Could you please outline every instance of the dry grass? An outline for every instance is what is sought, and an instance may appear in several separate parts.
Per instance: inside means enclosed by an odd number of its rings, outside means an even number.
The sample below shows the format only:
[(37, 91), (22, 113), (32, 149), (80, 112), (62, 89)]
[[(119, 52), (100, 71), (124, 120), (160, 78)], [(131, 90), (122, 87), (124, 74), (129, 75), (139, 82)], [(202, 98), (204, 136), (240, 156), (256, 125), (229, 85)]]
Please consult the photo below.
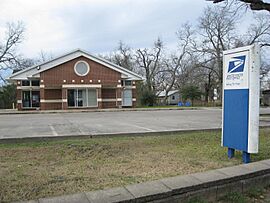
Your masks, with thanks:
[[(220, 133), (214, 132), (203, 132), (201, 133), (188, 133), (176, 135), (144, 137), (129, 137), (99, 138), (84, 140), (71, 140), (35, 143), (19, 144), (0, 144), (0, 202), (35, 199), (43, 197), (54, 196), (119, 186), (172, 176), (197, 172), (239, 164), (241, 163), (241, 154), (237, 153), (235, 159), (229, 160), (227, 158), (225, 148), (220, 147)], [(253, 161), (270, 158), (270, 142), (269, 129), (263, 129), (260, 134), (260, 153), (252, 156)]]

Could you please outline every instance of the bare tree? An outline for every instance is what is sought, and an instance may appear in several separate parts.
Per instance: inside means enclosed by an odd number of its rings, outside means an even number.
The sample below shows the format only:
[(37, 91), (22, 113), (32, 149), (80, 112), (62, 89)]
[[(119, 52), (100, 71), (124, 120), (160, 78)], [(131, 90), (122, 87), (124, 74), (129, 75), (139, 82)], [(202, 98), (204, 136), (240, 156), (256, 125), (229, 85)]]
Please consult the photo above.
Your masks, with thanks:
[(134, 50), (131, 49), (128, 45), (121, 41), (119, 41), (119, 43), (115, 50), (115, 51), (112, 52), (108, 54), (100, 54), (99, 56), (116, 64), (129, 70), (134, 71), (136, 72), (135, 67), (136, 69), (134, 54)]
[[(17, 53), (16, 48), (22, 41), (24, 32), (25, 30), (24, 26), (22, 22), (19, 22), (15, 23), (8, 23), (7, 26), (6, 37), (5, 37), (3, 42), (0, 42), (0, 71), (4, 71), (10, 69), (14, 70), (15, 69), (19, 69), (24, 67), (23, 63), (26, 62), (21, 59), (21, 58)], [(1, 74), (0, 75), (0, 80), (1, 80), (5, 81)]]
[(192, 29), (190, 24), (187, 23), (181, 26), (181, 27), (176, 34), (177, 34), (178, 42), (178, 48), (176, 52), (176, 53), (171, 54), (171, 56), (165, 60), (164, 59), (163, 65), (163, 69), (159, 70), (158, 75), (160, 75), (159, 78), (159, 87), (160, 85), (162, 91), (165, 91), (164, 103), (166, 103), (167, 102), (168, 94), (172, 89), (175, 85), (176, 81), (182, 76), (182, 80), (183, 82), (183, 78), (187, 78), (190, 70), (190, 63), (192, 60), (192, 55), (189, 48), (190, 44), (191, 46), (192, 37), (194, 32)]
[(155, 40), (154, 46), (153, 48), (149, 48), (139, 49), (137, 50), (135, 55), (137, 64), (142, 71), (142, 73), (145, 77), (146, 78), (146, 82), (147, 90), (150, 92), (154, 90), (155, 90), (155, 78), (161, 66), (161, 61), (162, 53), (163, 47), (164, 49), (163, 43), (159, 37), (156, 42)]
[(117, 48), (116, 52), (113, 53), (112, 60), (114, 63), (127, 69), (132, 70), (134, 69), (133, 56), (132, 57), (133, 52), (130, 47), (121, 41), (120, 41)]
[(259, 14), (254, 16), (254, 21), (249, 27), (247, 33), (242, 39), (245, 39), (246, 42), (244, 43), (249, 44), (258, 43), (262, 45), (260, 46), (270, 46), (270, 14)]
[(263, 0), (206, 0), (208, 1), (212, 1), (214, 3), (227, 2), (225, 3), (232, 2), (237, 2), (235, 3), (239, 2), (245, 4), (247, 4), (250, 8), (252, 10), (265, 10), (270, 12), (270, 3), (266, 2)]
[[(205, 85), (206, 91), (210, 91), (209, 87), (211, 87), (212, 82), (209, 81), (210, 79), (218, 82), (218, 86), (220, 98), (221, 99), (222, 84), (223, 74), (223, 66), (222, 55), (223, 51), (230, 48), (234, 42), (236, 37), (235, 30), (235, 13), (229, 12), (227, 11), (231, 8), (225, 7), (216, 7), (212, 8), (208, 6), (199, 20), (199, 27), (198, 33), (199, 37), (199, 41), (193, 43), (193, 49), (199, 56), (196, 58), (198, 59), (197, 64), (202, 68), (204, 68), (208, 79), (207, 85)], [(208, 94), (205, 95), (208, 97)]]
[(41, 63), (45, 62), (54, 58), (53, 55), (53, 54), (46, 52), (43, 50), (41, 50), (38, 55), (37, 60), (36, 58), (35, 63)]
[(270, 71), (269, 55), (270, 37), (270, 14), (256, 14), (253, 21), (250, 25), (246, 33), (238, 38), (236, 46), (240, 46), (251, 45), (251, 44), (256, 43), (260, 44), (262, 48), (261, 51), (261, 60), (262, 62), (260, 72), (260, 79), (263, 80), (269, 80), (268, 74)]

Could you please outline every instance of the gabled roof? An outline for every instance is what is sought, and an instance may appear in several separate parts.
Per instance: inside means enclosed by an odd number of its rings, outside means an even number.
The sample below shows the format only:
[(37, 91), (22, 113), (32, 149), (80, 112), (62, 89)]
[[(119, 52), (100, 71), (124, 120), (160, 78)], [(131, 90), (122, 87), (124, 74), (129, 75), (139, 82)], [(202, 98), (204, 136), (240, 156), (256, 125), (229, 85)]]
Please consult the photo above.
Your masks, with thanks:
[[(178, 90), (172, 90), (168, 92), (168, 96), (170, 96), (180, 91)], [(165, 93), (166, 93), (164, 89), (163, 91), (158, 94), (157, 96), (160, 97), (165, 97)]]
[(22, 70), (15, 73), (10, 76), (7, 80), (25, 80), (31, 78), (39, 78), (41, 72), (48, 70), (54, 67), (74, 59), (83, 56), (102, 65), (120, 73), (122, 78), (133, 80), (143, 80), (143, 77), (139, 75), (134, 72), (122, 67), (102, 58), (95, 56), (87, 52), (80, 49), (78, 49), (71, 52), (65, 54), (53, 59), (33, 66)]

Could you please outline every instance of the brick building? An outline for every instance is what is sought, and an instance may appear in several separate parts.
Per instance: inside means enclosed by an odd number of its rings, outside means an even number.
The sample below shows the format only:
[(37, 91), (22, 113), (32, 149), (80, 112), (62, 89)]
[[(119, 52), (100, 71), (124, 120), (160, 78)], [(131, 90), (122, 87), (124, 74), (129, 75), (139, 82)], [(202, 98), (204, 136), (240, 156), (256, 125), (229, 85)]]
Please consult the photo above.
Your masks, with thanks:
[(142, 77), (137, 74), (122, 67), (116, 65), (106, 60), (92, 55), (82, 50), (76, 50), (44, 63), (27, 68), (13, 74), (8, 79), (8, 80), (17, 84), (17, 106), (18, 110), (36, 109), (38, 108), (42, 110), (62, 109), (85, 108), (109, 108), (132, 107), (136, 106), (136, 86), (137, 82), (142, 80)]

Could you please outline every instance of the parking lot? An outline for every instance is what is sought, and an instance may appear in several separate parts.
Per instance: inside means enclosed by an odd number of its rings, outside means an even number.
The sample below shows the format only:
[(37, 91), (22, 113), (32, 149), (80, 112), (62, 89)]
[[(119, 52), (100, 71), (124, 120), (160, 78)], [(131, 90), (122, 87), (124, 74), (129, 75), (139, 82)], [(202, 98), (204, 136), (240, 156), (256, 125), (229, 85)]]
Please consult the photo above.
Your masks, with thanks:
[[(200, 110), (169, 110), (147, 111), (129, 111), (107, 112), (92, 112), (70, 113), (31, 114), (22, 114), (0, 115), (0, 139), (11, 138), (38, 137), (65, 136), (70, 135), (91, 135), (106, 134), (129, 133), (155, 132), (166, 131), (192, 130), (221, 128), (222, 122), (222, 113), (221, 109), (202, 109)], [(260, 123), (260, 125), (269, 125), (268, 121), (264, 119)]]

